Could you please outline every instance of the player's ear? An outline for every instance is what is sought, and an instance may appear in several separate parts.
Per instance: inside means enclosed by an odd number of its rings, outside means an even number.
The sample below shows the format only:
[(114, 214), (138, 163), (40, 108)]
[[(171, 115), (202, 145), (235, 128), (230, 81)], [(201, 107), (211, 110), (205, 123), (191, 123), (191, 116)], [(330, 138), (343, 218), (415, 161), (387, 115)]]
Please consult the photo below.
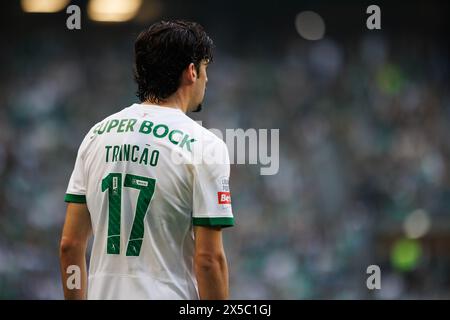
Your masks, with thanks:
[(188, 77), (190, 83), (193, 83), (197, 77), (197, 71), (195, 66), (194, 63), (190, 63), (187, 69)]
[(183, 72), (182, 75), (182, 82), (186, 85), (190, 85), (194, 83), (196, 81), (197, 77), (197, 71), (195, 66), (194, 63), (190, 63)]

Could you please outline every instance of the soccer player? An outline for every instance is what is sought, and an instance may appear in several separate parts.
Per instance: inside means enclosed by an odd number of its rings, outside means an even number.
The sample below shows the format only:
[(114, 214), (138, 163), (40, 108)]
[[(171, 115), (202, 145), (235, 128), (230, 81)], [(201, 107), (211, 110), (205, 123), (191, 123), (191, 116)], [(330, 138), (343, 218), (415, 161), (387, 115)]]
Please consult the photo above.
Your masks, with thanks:
[[(65, 197), (68, 204), (60, 246), (60, 260), (65, 299), (225, 299), (229, 297), (227, 263), (222, 242), (222, 228), (234, 225), (229, 186), (229, 157), (225, 143), (211, 132), (188, 117), (186, 113), (200, 110), (207, 82), (207, 67), (212, 58), (212, 41), (198, 23), (184, 21), (163, 21), (154, 24), (139, 35), (135, 43), (135, 76), (140, 101), (108, 117), (92, 127), (81, 143)], [(75, 265), (81, 269), (81, 289), (67, 285)], [(86, 264), (86, 249), (90, 236), (94, 235), (88, 276)]]

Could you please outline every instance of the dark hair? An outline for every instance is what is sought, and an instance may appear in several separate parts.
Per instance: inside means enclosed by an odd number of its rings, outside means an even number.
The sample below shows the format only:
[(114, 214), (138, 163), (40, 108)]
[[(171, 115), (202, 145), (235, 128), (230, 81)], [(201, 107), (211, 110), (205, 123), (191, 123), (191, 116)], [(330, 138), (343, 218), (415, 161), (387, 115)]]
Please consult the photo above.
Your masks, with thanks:
[(140, 33), (135, 42), (135, 57), (134, 76), (138, 86), (137, 95), (141, 102), (149, 99), (157, 102), (165, 99), (175, 92), (176, 92), (180, 84), (181, 76), (182, 72), (190, 63), (194, 63), (198, 73), (199, 72), (201, 60), (207, 60), (212, 61), (212, 56), (213, 42), (205, 32), (202, 26), (197, 23), (178, 20), (176, 21), (164, 21), (158, 22), (152, 25), (146, 30)]

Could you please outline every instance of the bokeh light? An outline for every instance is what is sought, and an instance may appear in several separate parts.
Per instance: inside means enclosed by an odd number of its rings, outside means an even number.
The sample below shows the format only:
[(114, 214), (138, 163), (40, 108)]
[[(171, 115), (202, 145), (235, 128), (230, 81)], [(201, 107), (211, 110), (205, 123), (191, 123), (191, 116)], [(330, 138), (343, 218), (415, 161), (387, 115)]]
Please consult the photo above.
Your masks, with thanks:
[(133, 19), (137, 15), (138, 11), (142, 4), (142, 0), (90, 0), (88, 7), (88, 14), (91, 19), (95, 21), (112, 22), (122, 22), (127, 21)]
[(430, 228), (431, 223), (428, 214), (425, 210), (421, 209), (417, 209), (412, 212), (405, 220), (403, 225), (406, 236), (411, 239), (417, 239), (424, 236), (428, 232)]
[(31, 13), (52, 13), (60, 11), (64, 8), (69, 4), (70, 0), (21, 0), (21, 6), (23, 11)]
[(319, 40), (323, 38), (325, 34), (325, 23), (320, 15), (312, 11), (305, 11), (298, 13), (295, 19), (295, 26), (297, 31), (304, 39), (309, 40)]
[(417, 265), (419, 261), (422, 252), (420, 244), (417, 240), (409, 239), (401, 239), (396, 242), (393, 247), (391, 253), (391, 261), (395, 269), (402, 271), (410, 271), (414, 269)]

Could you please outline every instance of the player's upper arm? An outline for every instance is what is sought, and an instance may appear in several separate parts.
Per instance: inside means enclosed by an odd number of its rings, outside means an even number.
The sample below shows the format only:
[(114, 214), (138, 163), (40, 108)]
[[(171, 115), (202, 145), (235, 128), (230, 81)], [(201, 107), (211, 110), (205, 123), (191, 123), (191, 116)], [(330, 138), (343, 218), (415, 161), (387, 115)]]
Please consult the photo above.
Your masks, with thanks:
[(89, 239), (92, 233), (91, 218), (86, 204), (80, 203), (69, 203), (67, 207), (66, 213), (66, 217), (61, 240), (60, 249), (62, 254), (70, 251), (79, 250), (84, 251), (86, 248)]
[(210, 145), (203, 146), (203, 156), (200, 163), (197, 163), (194, 168), (193, 201), (193, 210), (192, 214), (194, 226), (227, 227), (234, 225), (234, 218), (231, 205), (231, 195), (229, 186), (230, 166), (228, 151), (225, 143), (215, 138)]
[(89, 131), (84, 138), (78, 150), (74, 168), (71, 175), (64, 200), (68, 203), (66, 213), (66, 217), (61, 242), (61, 254), (67, 249), (67, 250), (75, 248), (85, 248), (92, 232), (91, 221), (90, 214), (86, 203), (87, 185), (87, 175), (85, 165), (85, 154), (88, 146), (91, 141), (90, 137), (91, 135)]
[(74, 168), (70, 177), (64, 200), (70, 203), (86, 203), (87, 183), (87, 175), (85, 167), (85, 158), (84, 160), (87, 144), (88, 146), (89, 138), (88, 140), (89, 132), (83, 140), (78, 150), (75, 162)]

